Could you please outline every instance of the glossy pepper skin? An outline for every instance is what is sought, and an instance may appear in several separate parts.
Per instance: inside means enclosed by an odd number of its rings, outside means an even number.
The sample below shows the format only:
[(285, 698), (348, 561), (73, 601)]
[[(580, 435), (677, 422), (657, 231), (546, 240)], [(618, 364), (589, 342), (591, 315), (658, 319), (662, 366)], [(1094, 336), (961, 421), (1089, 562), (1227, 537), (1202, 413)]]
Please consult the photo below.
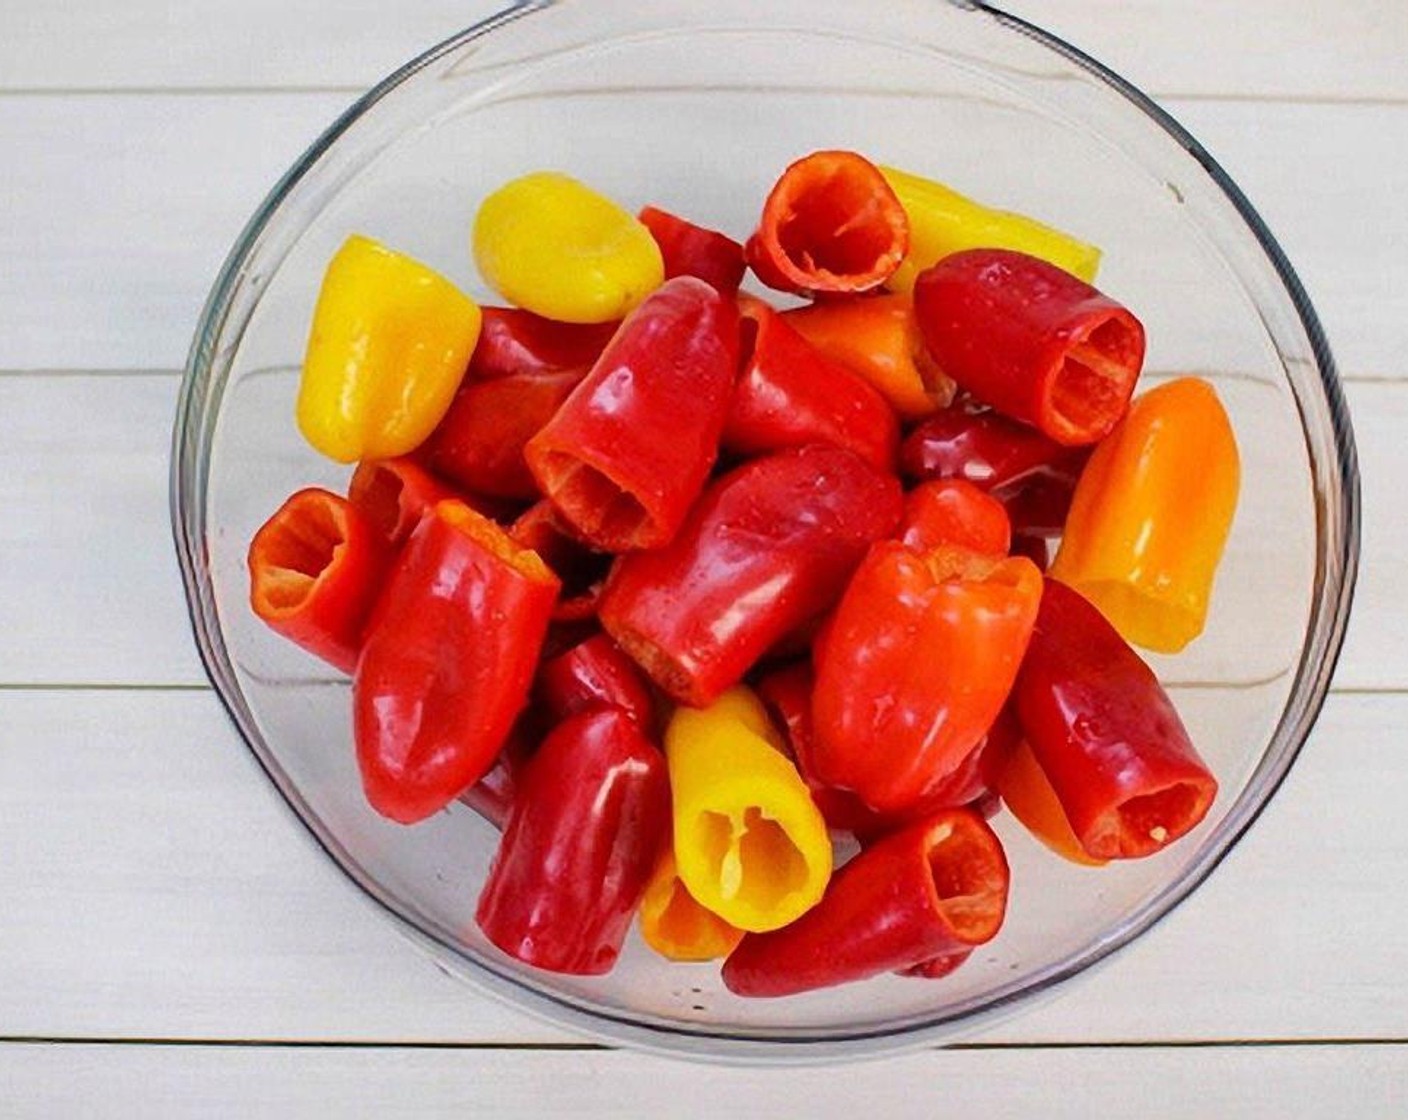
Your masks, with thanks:
[[(1068, 861), (1087, 866), (1102, 866), (1107, 860), (1093, 858), (1086, 853), (1076, 836), (1055, 792), (1018, 728), (990, 763), (989, 772), (992, 786), (1010, 812), (1042, 844)], [(1000, 720), (1015, 723), (1015, 718), (1006, 708)]]
[(780, 639), (833, 606), (870, 543), (890, 533), (899, 519), (901, 504), (899, 483), (843, 448), (815, 445), (749, 461), (710, 485), (675, 539), (664, 548), (619, 557), (608, 579), (599, 608), (600, 623), (669, 695), (679, 702), (704, 707), (735, 683)]
[(682, 277), (666, 282), (626, 320), (584, 380), (525, 448), (526, 461), (540, 488), (582, 540), (608, 551), (661, 547), (674, 536), (712, 468), (729, 405), (738, 362), (739, 327), (736, 303), (696, 278)]
[(897, 537), (921, 555), (943, 546), (954, 546), (989, 556), (1006, 556), (1011, 545), (1011, 528), (1006, 510), (999, 501), (971, 484), (959, 479), (949, 479), (923, 483), (906, 493), (904, 514)]
[(854, 791), (869, 807), (889, 816), (922, 803), (978, 745), (1006, 700), (1031, 635), (1041, 593), (1041, 576), (1027, 559), (988, 557), (950, 547), (921, 555), (899, 542), (885, 541), (872, 547), (814, 648), (816, 682), (813, 704), (815, 770), (821, 781)]
[(335, 254), (325, 273), (314, 314), (296, 404), (297, 425), (312, 447), (338, 462), (393, 458), (416, 449), (442, 418), (460, 382), (480, 331), (481, 315), (477, 305), (443, 277), (413, 259), (360, 236), (352, 236)]
[(561, 721), (578, 712), (597, 706), (618, 706), (649, 733), (655, 726), (654, 703), (649, 686), (636, 665), (607, 635), (598, 633), (543, 662), (538, 672), (537, 693), (543, 706), (554, 720)]
[(931, 360), (918, 325), (911, 297), (899, 294), (876, 294), (862, 299), (830, 300), (783, 312), (784, 319), (820, 352), (853, 371), (879, 391), (902, 419), (914, 421), (950, 404), (956, 387)]
[(1046, 775), (1084, 852), (1097, 859), (1136, 858), (1157, 852), (1195, 827), (1208, 811), (1217, 793), (1217, 782), (1195, 750), (1174, 707), (1151, 670), (1090, 603), (1065, 585), (1047, 578), (1036, 628), (1014, 691), (1017, 714), (1034, 759)]
[(561, 580), (562, 588), (553, 611), (553, 621), (559, 623), (585, 622), (595, 618), (601, 593), (611, 562), (610, 555), (592, 550), (571, 534), (550, 502), (542, 499), (524, 512), (510, 525), (509, 534), (521, 547), (534, 550)]
[(339, 496), (314, 487), (295, 492), (255, 533), (247, 553), (251, 610), (271, 629), (345, 673), (353, 672), (361, 645), (364, 624), (375, 598), (391, 553), (375, 527), (361, 512)]
[(637, 216), (653, 236), (661, 251), (666, 279), (682, 276), (693, 276), (705, 281), (723, 294), (732, 295), (737, 293), (746, 269), (742, 245), (718, 231), (699, 226), (657, 207), (647, 206)]
[(1031, 425), (1056, 442), (1068, 446), (1091, 444), (1106, 436), (1124, 414), (1142, 366), (1146, 340), (1141, 322), (1119, 303), (1053, 265), (1022, 253), (995, 249), (974, 249), (944, 258), (920, 275), (914, 290), (915, 312), (931, 357), (959, 386), (1011, 419)]
[(666, 844), (647, 885), (639, 908), (639, 925), (643, 940), (657, 953), (669, 960), (696, 962), (718, 959), (729, 954), (745, 934), (695, 901), (679, 878), (672, 847)]
[(815, 152), (791, 164), (777, 181), (766, 200), (759, 225), (744, 247), (746, 259), (758, 278), (770, 288), (793, 293), (857, 293), (879, 288), (899, 266), (908, 248), (908, 225), (902, 206), (878, 169), (858, 153), (832, 150)]
[(824, 821), (794, 765), (761, 731), (769, 722), (758, 699), (739, 685), (706, 709), (678, 707), (667, 726), (665, 745), (673, 803), (673, 850), (679, 876), (694, 900), (736, 928), (755, 931), (775, 929), (796, 919), (819, 900), (832, 871), (832, 850)]
[(538, 487), (524, 457), (524, 445), (546, 425), (586, 374), (584, 370), (560, 372), (533, 372), (508, 374), (491, 380), (467, 382), (457, 393), (446, 414), (425, 443), (422, 454), (435, 472), (469, 491), (505, 499), (532, 500), (539, 496)]
[(730, 992), (746, 997), (779, 997), (861, 980), (881, 973), (911, 969), (938, 957), (960, 954), (995, 937), (1005, 917), (1009, 872), (1001, 844), (983, 819), (970, 809), (941, 810), (873, 843), (839, 869), (820, 904), (785, 929), (746, 936), (725, 962), (721, 975)]
[(472, 236), (472, 251), (481, 276), (510, 303), (549, 319), (566, 323), (593, 324), (620, 320), (659, 286), (665, 277), (660, 251), (648, 229), (614, 202), (567, 175), (547, 171), (531, 173), (508, 182), (484, 199), (476, 215)]
[(1124, 421), (1094, 451), (1077, 487), (1051, 574), (1092, 601), (1129, 642), (1166, 653), (1179, 651), (1203, 631), (1214, 578), (1233, 521), (1240, 484), (1239, 455), (1231, 424), (1211, 384), (1198, 378), (1183, 378), (1160, 385), (1137, 398)]
[(359, 464), (349, 481), (348, 500), (394, 548), (404, 543), (426, 512), (437, 503), (459, 496), (454, 490), (410, 457), (400, 457), (392, 460), (368, 460)]
[(601, 976), (613, 967), (660, 850), (669, 841), (670, 793), (664, 760), (633, 719), (617, 708), (601, 708), (573, 715), (550, 732), (525, 769), (501, 842), (478, 902), (475, 921), (489, 940), (510, 956), (548, 972)]
[(911, 292), (919, 274), (945, 257), (964, 250), (979, 248), (999, 248), (1019, 251), (1047, 261), (1089, 283), (1093, 282), (1101, 257), (1099, 249), (1022, 214), (991, 208), (966, 197), (946, 185), (890, 167), (881, 167), (881, 172), (905, 209), (910, 229), (910, 250), (888, 284), (894, 291)]
[(482, 309), (482, 324), (478, 340), (470, 359), (466, 380), (486, 380), (518, 374), (543, 374), (576, 371), (585, 372), (595, 361), (619, 325), (614, 320), (599, 324), (580, 324), (557, 322), (518, 308), (487, 306)]
[(354, 679), (353, 704), (357, 755), (367, 799), (378, 812), (401, 823), (414, 823), (440, 810), (489, 771), (526, 699), (560, 582), (534, 553), (516, 547), (503, 530), (461, 502), (440, 502), (420, 523), (398, 559), (374, 608)]
[(773, 308), (754, 298), (740, 302), (742, 369), (736, 384), (722, 438), (723, 449), (745, 457), (816, 443), (828, 443), (849, 449), (879, 469), (893, 472), (899, 440), (898, 421), (883, 397), (864, 380), (818, 353)]
[(459, 795), (458, 800), (472, 809), (502, 832), (522, 781), (523, 771), (537, 744), (535, 733), (530, 729), (538, 722), (530, 717), (532, 713), (526, 713), (515, 724), (489, 770), (473, 785)]

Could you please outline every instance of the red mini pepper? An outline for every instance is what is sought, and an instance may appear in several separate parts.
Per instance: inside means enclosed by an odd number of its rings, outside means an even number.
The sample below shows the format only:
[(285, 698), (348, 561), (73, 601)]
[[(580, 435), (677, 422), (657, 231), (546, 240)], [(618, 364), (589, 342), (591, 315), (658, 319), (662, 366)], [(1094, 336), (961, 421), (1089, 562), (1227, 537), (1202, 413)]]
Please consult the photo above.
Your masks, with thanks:
[(759, 226), (745, 246), (746, 259), (761, 282), (777, 290), (801, 293), (854, 293), (876, 289), (897, 270), (908, 249), (908, 221), (904, 209), (879, 169), (857, 153), (848, 151), (818, 151), (791, 164), (775, 184), (766, 200)]
[(983, 818), (969, 809), (952, 809), (936, 812), (865, 848), (835, 874), (820, 903), (788, 926), (766, 933), (746, 935), (722, 967), (723, 982), (735, 994), (752, 997), (784, 996), (863, 979), (885, 972), (908, 970), (942, 956), (951, 957), (993, 939), (1005, 917), (1009, 872), (1001, 845)]
[(1034, 426), (1059, 444), (1090, 445), (1105, 436), (1125, 413), (1144, 358), (1145, 338), (1141, 322), (1119, 303), (1046, 261), (1010, 250), (976, 249), (950, 255), (919, 275), (914, 294), (916, 314), (932, 358), (959, 386), (1010, 418)]
[(899, 483), (841, 447), (814, 445), (752, 460), (712, 483), (677, 536), (668, 547), (618, 558), (607, 583), (599, 609), (601, 624), (668, 694), (680, 703), (705, 707), (733, 684), (777, 641), (834, 604), (869, 544), (893, 530), (901, 510)]
[(544, 427), (586, 374), (580, 371), (511, 373), (488, 381), (468, 381), (456, 393), (449, 410), (423, 446), (422, 453), (434, 471), (470, 491), (502, 498), (528, 500), (538, 497), (538, 486), (524, 458), (524, 445)]
[(294, 493), (256, 533), (247, 553), (251, 608), (271, 629), (344, 672), (352, 673), (361, 644), (363, 625), (375, 598), (388, 557), (387, 545), (369, 520), (343, 498), (322, 489), (308, 488)]
[(1001, 502), (959, 478), (922, 483), (906, 495), (904, 516), (898, 534), (899, 539), (917, 552), (924, 553), (942, 546), (955, 546), (990, 556), (1006, 556), (1010, 548), (1011, 530), (1007, 513)]
[(533, 552), (518, 548), (500, 527), (458, 501), (438, 503), (415, 530), (393, 569), (371, 617), (354, 681), (353, 708), (358, 760), (368, 801), (383, 815), (403, 823), (414, 823), (440, 810), (488, 772), (526, 698), (560, 582)]
[(950, 776), (983, 738), (1005, 702), (1030, 637), (1041, 591), (1041, 577), (1028, 559), (986, 557), (961, 549), (943, 548), (921, 555), (896, 540), (874, 544), (815, 646), (816, 685), (813, 700), (815, 773), (822, 781), (855, 791), (869, 807), (891, 816), (918, 805)]
[(483, 307), (480, 333), (468, 365), (467, 380), (485, 380), (517, 374), (539, 374), (572, 371), (583, 373), (593, 364), (617, 328), (618, 323), (580, 324), (557, 322), (518, 308)]
[(504, 828), (522, 778), (523, 771), (537, 741), (529, 727), (538, 724), (531, 710), (518, 720), (488, 771), (473, 785), (459, 796), (458, 800), (467, 805), (500, 831)]
[(387, 460), (367, 460), (359, 464), (349, 482), (348, 499), (371, 523), (392, 546), (398, 547), (405, 542), (424, 514), (435, 504), (458, 496), (456, 492), (412, 459), (405, 456)]
[(554, 720), (560, 721), (582, 710), (601, 705), (620, 707), (648, 732), (654, 729), (654, 703), (649, 686), (636, 665), (607, 634), (598, 633), (542, 663), (538, 673), (537, 692), (542, 704)]
[(526, 767), (501, 842), (477, 905), (476, 922), (489, 940), (511, 956), (547, 971), (584, 975), (602, 975), (613, 967), (658, 855), (670, 834), (670, 791), (665, 759), (632, 718), (619, 708), (600, 708), (576, 714), (553, 729)]
[(525, 449), (528, 464), (543, 492), (583, 539), (607, 551), (661, 547), (675, 535), (713, 467), (737, 369), (738, 320), (735, 302), (694, 277), (679, 277), (666, 282), (630, 314), (586, 378)]
[(1217, 795), (1217, 782), (1195, 750), (1173, 705), (1152, 671), (1091, 603), (1066, 586), (1048, 577), (1035, 630), (1014, 693), (1018, 716), (1033, 757), (1045, 774), (1086, 854), (1098, 859), (1133, 858), (1155, 853), (1197, 826)]
[(589, 620), (595, 617), (602, 588), (611, 563), (611, 556), (593, 550), (578, 540), (564, 527), (558, 514), (550, 502), (543, 500), (530, 507), (510, 526), (509, 534), (521, 547), (534, 550), (562, 581), (562, 589), (553, 611), (554, 622), (569, 622)]
[(742, 367), (722, 437), (723, 448), (743, 457), (814, 443), (829, 443), (848, 448), (881, 470), (893, 470), (899, 438), (898, 421), (882, 395), (851, 371), (821, 355), (770, 306), (751, 297), (740, 302)]
[(721, 233), (695, 224), (657, 207), (647, 206), (639, 212), (638, 219), (650, 232), (661, 251), (666, 279), (682, 276), (693, 276), (703, 280), (725, 295), (736, 295), (746, 269), (742, 245)]

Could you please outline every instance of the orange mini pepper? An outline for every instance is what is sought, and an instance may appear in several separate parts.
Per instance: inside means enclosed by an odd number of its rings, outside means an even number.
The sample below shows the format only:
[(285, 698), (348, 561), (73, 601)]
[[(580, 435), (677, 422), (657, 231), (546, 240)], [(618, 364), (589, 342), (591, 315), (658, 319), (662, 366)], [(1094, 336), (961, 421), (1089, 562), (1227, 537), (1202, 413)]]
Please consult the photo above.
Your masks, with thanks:
[(829, 301), (785, 312), (783, 318), (820, 353), (866, 379), (904, 420), (917, 420), (949, 405), (956, 389), (928, 355), (915, 315), (912, 299), (906, 294), (882, 294), (863, 298)]
[(1237, 447), (1230, 421), (1211, 384), (1190, 376), (1161, 385), (1137, 398), (1125, 419), (1093, 453), (1076, 487), (1061, 546), (1050, 573), (1094, 603), (1127, 641), (1159, 652), (1178, 652), (1203, 630), (1215, 574), (1227, 539), (1238, 498), (1240, 471)]
[(644, 891), (639, 910), (640, 931), (647, 945), (667, 959), (677, 961), (707, 961), (727, 956), (744, 936), (743, 931), (732, 926), (696, 901), (680, 879), (672, 849), (668, 845), (662, 851)]

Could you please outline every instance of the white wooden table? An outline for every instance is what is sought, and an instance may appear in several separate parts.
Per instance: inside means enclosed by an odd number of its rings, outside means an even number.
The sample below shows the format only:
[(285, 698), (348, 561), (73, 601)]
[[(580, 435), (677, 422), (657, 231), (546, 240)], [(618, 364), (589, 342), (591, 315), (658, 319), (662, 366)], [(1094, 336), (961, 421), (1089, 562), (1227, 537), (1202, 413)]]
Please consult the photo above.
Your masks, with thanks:
[(1348, 384), (1364, 471), (1365, 549), (1355, 616), (1333, 693), (1311, 743), (1274, 804), (1209, 884), (1143, 942), (1060, 998), (966, 1046), (854, 1067), (783, 1072), (705, 1068), (589, 1046), (483, 998), (442, 974), (365, 904), (312, 846), (238, 741), (205, 679), (189, 635), (167, 528), (167, 446), (180, 365), (205, 292), (239, 226), (278, 174), (351, 97), (403, 58), (492, 10), (486, 0), (0, 1), (0, 1116), (690, 1115), (1053, 1116), (1405, 1116), (1408, 1112), (1408, 616), (1408, 441), (1408, 5), (1402, 0), (1015, 0), (1010, 6), (1084, 46), (1151, 91), (1228, 165), (1281, 238), (1320, 308)]

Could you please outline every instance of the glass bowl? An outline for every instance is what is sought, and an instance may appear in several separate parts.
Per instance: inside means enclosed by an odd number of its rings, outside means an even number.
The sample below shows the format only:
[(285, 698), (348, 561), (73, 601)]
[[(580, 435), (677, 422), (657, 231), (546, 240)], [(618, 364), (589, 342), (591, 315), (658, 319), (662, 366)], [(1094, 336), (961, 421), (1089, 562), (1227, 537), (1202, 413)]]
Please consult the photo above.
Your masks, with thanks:
[[(277, 185), (234, 247), (205, 308), (191, 354), (174, 433), (171, 501), (175, 536), (197, 642), (209, 674), (250, 749), (314, 837), (355, 884), (446, 967), (525, 1010), (598, 1038), (704, 1058), (762, 1061), (866, 1056), (951, 1038), (1021, 1006), (1136, 939), (1198, 886), (1250, 825), (1286, 775), (1322, 705), (1345, 628), (1358, 554), (1358, 479), (1349, 420), (1326, 342), (1296, 275), (1250, 204), (1198, 142), (1130, 85), (1061, 40), (983, 4), (914, 0), (861, 5), (847, 0), (662, 0), (632, 5), (566, 0), (516, 5), (426, 53), (387, 78), (338, 119)], [(467, 235), (478, 200), (509, 177), (548, 166), (576, 175), (632, 208), (652, 202), (738, 236), (750, 230), (771, 181), (791, 159), (817, 148), (845, 148), (946, 181), (985, 201), (1036, 215), (1105, 248), (1100, 284), (1142, 316), (1150, 341), (1144, 387), (1169, 374), (1194, 373), (1214, 380), (1233, 420), (1243, 455), (1244, 489), (1205, 634), (1179, 657), (1151, 659), (1222, 787), (1213, 811), (1195, 832), (1156, 857), (1091, 871), (1050, 856), (1004, 813), (994, 820), (1012, 864), (1009, 919), (997, 939), (941, 982), (892, 977), (782, 1000), (741, 1000), (723, 989), (716, 966), (666, 964), (632, 936), (614, 973), (594, 980), (541, 974), (498, 953), (471, 920), (497, 833), (461, 804), (412, 829), (385, 822), (364, 803), (351, 747), (349, 685), (267, 631), (248, 610), (244, 553), (253, 532), (290, 491), (305, 485), (345, 486), (348, 472), (318, 457), (301, 439), (291, 418), (299, 368), (323, 267), (347, 234), (359, 230), (426, 261), (482, 301), (494, 301), (472, 268)]]

